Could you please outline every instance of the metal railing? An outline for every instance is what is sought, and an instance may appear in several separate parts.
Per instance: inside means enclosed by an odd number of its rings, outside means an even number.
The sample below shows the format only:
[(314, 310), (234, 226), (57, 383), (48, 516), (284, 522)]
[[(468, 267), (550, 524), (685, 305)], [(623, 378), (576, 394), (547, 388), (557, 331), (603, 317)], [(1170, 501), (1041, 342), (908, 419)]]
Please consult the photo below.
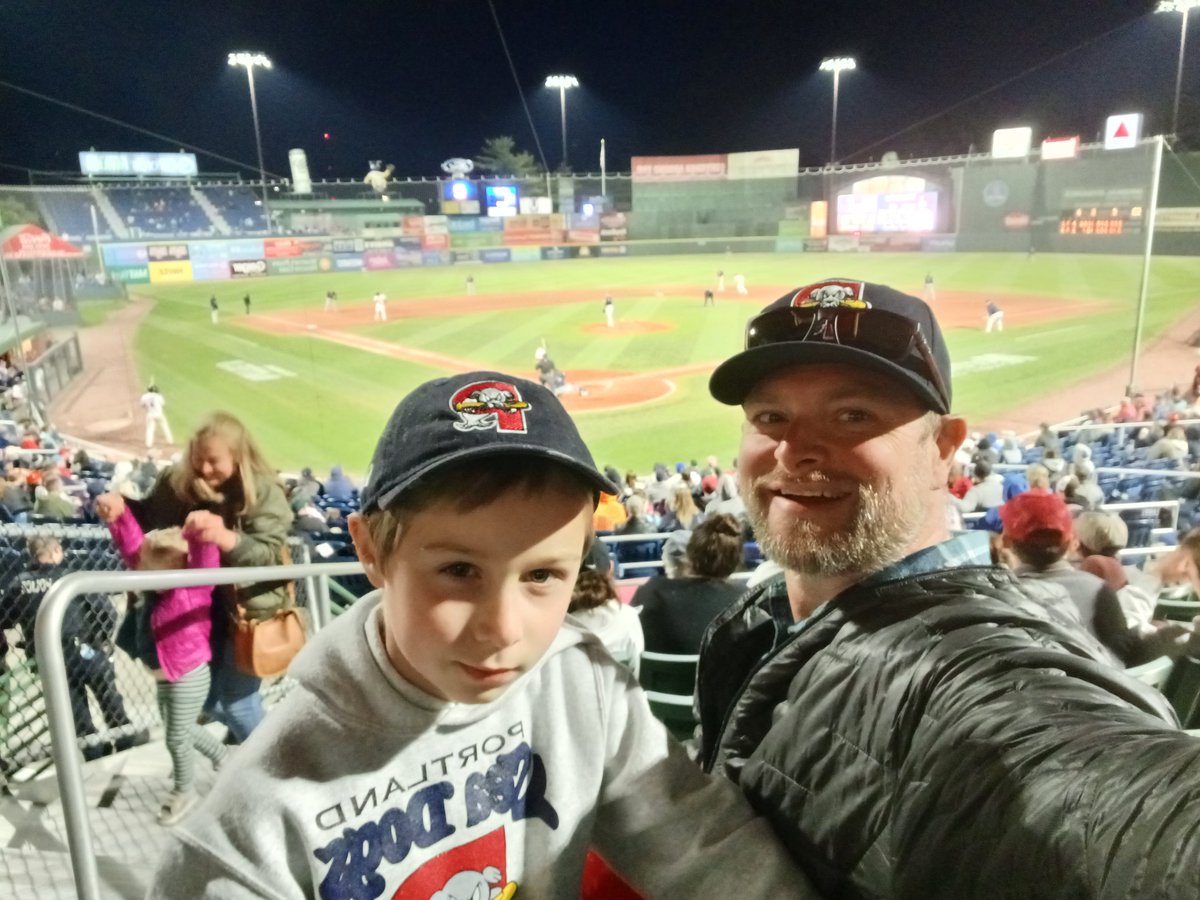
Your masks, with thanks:
[(205, 585), (245, 584), (259, 581), (302, 580), (313, 587), (310, 607), (314, 633), (330, 621), (329, 577), (362, 574), (363, 566), (356, 562), (218, 569), (133, 572), (73, 572), (52, 584), (38, 610), (35, 629), (38, 661), (49, 722), (52, 748), (77, 896), (82, 900), (100, 900), (100, 885), (84, 794), (84, 786), (71, 708), (65, 657), (61, 637), (68, 605), (76, 598), (86, 594), (150, 591)]

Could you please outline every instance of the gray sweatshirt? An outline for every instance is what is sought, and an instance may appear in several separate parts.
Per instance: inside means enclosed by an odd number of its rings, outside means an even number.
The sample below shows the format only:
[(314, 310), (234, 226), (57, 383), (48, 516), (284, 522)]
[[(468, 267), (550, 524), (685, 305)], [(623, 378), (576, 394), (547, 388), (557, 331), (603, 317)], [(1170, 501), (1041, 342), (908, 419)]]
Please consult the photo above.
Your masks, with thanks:
[(231, 760), (206, 800), (175, 832), (148, 894), (155, 898), (235, 897), (414, 898), (425, 900), (577, 898), (586, 852), (593, 847), (647, 897), (815, 898), (815, 891), (731, 782), (704, 776), (654, 718), (630, 673), (611, 659), (597, 639), (568, 622), (544, 657), (499, 698), (487, 704), (454, 704), (428, 696), (401, 678), (387, 660), (379, 630), (379, 592), (364, 598), (312, 640), (290, 667), (298, 684)]

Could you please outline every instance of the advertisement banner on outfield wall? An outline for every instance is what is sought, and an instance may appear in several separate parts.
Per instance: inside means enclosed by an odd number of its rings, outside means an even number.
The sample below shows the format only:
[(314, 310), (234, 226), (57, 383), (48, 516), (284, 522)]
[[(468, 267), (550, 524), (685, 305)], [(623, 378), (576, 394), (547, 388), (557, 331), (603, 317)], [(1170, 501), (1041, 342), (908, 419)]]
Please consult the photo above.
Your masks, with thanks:
[(470, 250), (453, 250), (451, 253), (451, 260), (453, 264), (468, 263), (474, 263), (479, 261), (479, 255), (478, 251)]
[(598, 227), (594, 228), (569, 228), (566, 232), (566, 240), (574, 244), (592, 244), (599, 243), (600, 239), (600, 232)]
[(480, 257), (481, 261), (487, 263), (511, 262), (511, 251), (507, 248), (501, 249), (487, 249), (480, 251)]
[(603, 257), (624, 256), (628, 255), (628, 244), (609, 244), (607, 245), (602, 243), (597, 249), (599, 256)]
[(217, 241), (197, 241), (188, 243), (189, 255), (194, 264), (199, 261), (211, 261), (225, 264), (229, 261), (228, 241), (219, 240)]
[(321, 271), (321, 257), (309, 256), (311, 257), (271, 259), (267, 259), (267, 270), (269, 275), (281, 275), (310, 274)]
[(149, 277), (151, 284), (178, 283), (189, 282), (193, 281), (193, 274), (191, 262), (187, 260), (177, 261), (148, 262)]
[(812, 253), (813, 252), (824, 252), (828, 251), (828, 238), (808, 238), (803, 241), (803, 246), (804, 252)]
[(145, 244), (117, 244), (115, 245), (102, 245), (102, 251), (105, 263), (109, 267), (144, 267), (148, 260)]
[(230, 260), (229, 267), (231, 276), (235, 278), (247, 278), (262, 277), (267, 274), (267, 265), (265, 259), (243, 259), (239, 260)]
[(537, 262), (542, 259), (541, 248), (537, 246), (527, 245), (522, 245), (509, 248), (510, 258), (512, 262)]
[(504, 244), (509, 245), (555, 243), (562, 241), (563, 227), (563, 216), (558, 215), (519, 215), (507, 217), (504, 221)]
[(422, 239), (422, 249), (427, 250), (439, 250), (448, 249), (450, 245), (450, 235), (443, 233), (426, 233)]
[(419, 236), (424, 234), (424, 216), (403, 216), (401, 219), (401, 231), (403, 235), (412, 236)]
[(599, 233), (601, 242), (614, 241), (625, 241), (628, 237), (628, 215), (623, 212), (605, 212), (599, 218)]
[(469, 233), (475, 232), (479, 230), (479, 219), (472, 217), (456, 217), (448, 219), (448, 230), (450, 234)]
[(396, 268), (397, 263), (396, 252), (391, 249), (373, 249), (364, 251), (362, 258), (364, 268), (372, 271)]
[(227, 253), (229, 259), (265, 259), (264, 244), (263, 239), (237, 239), (227, 242)]
[(798, 148), (787, 149), (731, 153), (727, 155), (727, 179), (782, 178), (797, 176), (800, 165), (800, 153)]
[(447, 251), (422, 251), (422, 265), (427, 266), (438, 266), (451, 264), (452, 260), (451, 254)]
[(921, 238), (921, 248), (923, 252), (955, 252), (956, 248), (956, 237), (953, 235), (932, 235)]
[(202, 259), (198, 260), (193, 258), (191, 262), (193, 280), (198, 281), (226, 280), (231, 277), (228, 259)]
[(497, 233), (504, 230), (504, 219), (497, 217), (482, 217), (476, 220), (477, 224), (477, 230), (481, 232), (488, 232)]
[(190, 259), (188, 246), (184, 244), (174, 243), (172, 244), (149, 244), (146, 248), (148, 262), (182, 261)]
[(364, 249), (364, 242), (362, 238), (337, 238), (332, 240), (331, 245), (331, 252), (335, 254), (344, 254), (361, 253)]
[(147, 265), (117, 265), (107, 264), (107, 270), (109, 277), (129, 284), (145, 284), (150, 282), (150, 277)]
[(448, 234), (449, 230), (448, 225), (448, 217), (444, 215), (430, 215), (424, 217), (424, 234), (429, 235), (443, 235)]
[(310, 254), (318, 254), (329, 249), (327, 243), (319, 240), (300, 238), (268, 238), (263, 241), (265, 258), (269, 259), (290, 258), (295, 258)]
[(335, 254), (333, 261), (333, 267), (335, 271), (351, 271), (362, 270), (363, 266), (363, 260), (361, 255), (353, 254)]
[(633, 183), (725, 180), (727, 176), (727, 156), (723, 154), (711, 154), (709, 155), (641, 157), (631, 157)]
[(857, 252), (860, 248), (860, 241), (858, 235), (829, 235), (826, 239), (829, 252)]
[(369, 250), (386, 250), (391, 251), (396, 246), (396, 242), (392, 237), (374, 238), (366, 238), (361, 240), (361, 245), (358, 249), (362, 251)]
[(577, 258), (579, 254), (579, 247), (575, 246), (544, 246), (540, 248), (540, 258), (544, 260), (557, 260)]
[(423, 264), (422, 241), (421, 237), (402, 237), (396, 239), (396, 246), (394, 252), (394, 258), (396, 266), (403, 267), (418, 267)]
[(502, 233), (457, 233), (449, 235), (449, 246), (453, 248), (478, 248), (499, 246), (502, 242)]

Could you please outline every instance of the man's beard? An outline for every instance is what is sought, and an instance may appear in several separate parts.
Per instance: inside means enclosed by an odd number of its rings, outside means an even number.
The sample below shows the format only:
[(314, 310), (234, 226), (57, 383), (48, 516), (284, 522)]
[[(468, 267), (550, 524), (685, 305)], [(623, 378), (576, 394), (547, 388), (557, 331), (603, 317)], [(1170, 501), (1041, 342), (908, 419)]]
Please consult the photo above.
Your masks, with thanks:
[[(794, 519), (784, 533), (772, 533), (768, 516), (770, 499), (763, 499), (757, 488), (773, 476), (768, 475), (757, 479), (744, 494), (746, 510), (757, 540), (766, 556), (790, 571), (805, 575), (827, 577), (859, 573), (865, 576), (881, 569), (902, 558), (918, 531), (925, 514), (917, 484), (904, 502), (897, 494), (896, 485), (890, 484), (880, 489), (863, 483), (858, 486), (858, 502), (847, 528), (832, 532), (809, 519)], [(806, 480), (808, 484), (819, 484), (829, 479), (819, 474)]]

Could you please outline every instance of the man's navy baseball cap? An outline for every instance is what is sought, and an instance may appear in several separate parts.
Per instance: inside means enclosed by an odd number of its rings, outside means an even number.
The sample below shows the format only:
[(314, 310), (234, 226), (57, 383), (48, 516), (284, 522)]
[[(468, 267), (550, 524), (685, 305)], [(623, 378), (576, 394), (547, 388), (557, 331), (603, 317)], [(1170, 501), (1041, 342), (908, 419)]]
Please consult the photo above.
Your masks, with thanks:
[(948, 414), (951, 403), (951, 364), (941, 330), (929, 306), (919, 299), (886, 286), (843, 278), (833, 278), (794, 289), (769, 305), (747, 323), (744, 350), (718, 366), (709, 380), (710, 394), (721, 403), (739, 406), (754, 385), (784, 366), (808, 363), (838, 363), (866, 368), (901, 380), (929, 410)]
[(476, 371), (428, 381), (415, 389), (398, 404), (379, 439), (360, 499), (362, 512), (388, 508), (422, 479), (449, 464), (475, 459), (485, 466), (487, 458), (502, 455), (525, 455), (536, 461), (556, 462), (575, 472), (598, 491), (619, 495), (620, 489), (599, 472), (570, 415), (552, 392), (537, 383), (494, 371)]

